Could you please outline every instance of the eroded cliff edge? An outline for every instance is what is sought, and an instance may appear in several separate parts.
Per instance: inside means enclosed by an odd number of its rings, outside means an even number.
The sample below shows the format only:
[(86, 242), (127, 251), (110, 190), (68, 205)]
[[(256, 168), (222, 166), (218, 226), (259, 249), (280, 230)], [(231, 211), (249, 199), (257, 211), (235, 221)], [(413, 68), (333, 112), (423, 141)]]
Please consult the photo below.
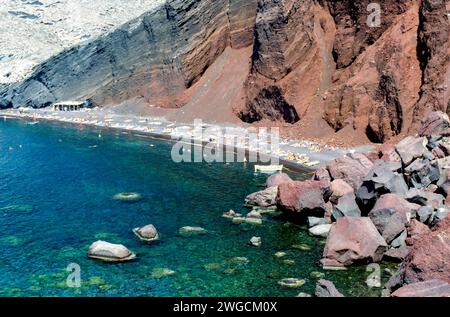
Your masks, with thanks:
[(102, 105), (112, 102), (116, 103), (138, 96), (161, 106), (177, 107), (184, 105), (184, 92), (194, 83), (228, 46), (235, 48), (240, 48), (252, 45), (256, 0), (197, 1), (193, 0), (172, 0), (126, 24), (116, 30), (85, 45), (74, 47), (50, 59), (36, 68), (32, 75), (23, 82), (15, 85), (3, 86), (0, 103), (2, 107), (21, 106), (42, 107), (58, 100), (77, 99), (91, 99), (95, 104)]
[(183, 108), (183, 113), (189, 112), (189, 118), (204, 117), (204, 109), (219, 121), (241, 120), (247, 123), (282, 126), (284, 135), (299, 138), (320, 138), (345, 142), (383, 142), (415, 131), (423, 117), (433, 109), (449, 113), (450, 43), (449, 11), (444, 0), (420, 0), (380, 1), (380, 24), (375, 26), (368, 23), (374, 12), (370, 1), (286, 0), (169, 0), (165, 4), (116, 30), (86, 45), (70, 49), (40, 65), (28, 79), (21, 83), (0, 88), (0, 107), (32, 106), (41, 107), (58, 100), (91, 99), (95, 104), (107, 106), (127, 101), (156, 105), (163, 108)]

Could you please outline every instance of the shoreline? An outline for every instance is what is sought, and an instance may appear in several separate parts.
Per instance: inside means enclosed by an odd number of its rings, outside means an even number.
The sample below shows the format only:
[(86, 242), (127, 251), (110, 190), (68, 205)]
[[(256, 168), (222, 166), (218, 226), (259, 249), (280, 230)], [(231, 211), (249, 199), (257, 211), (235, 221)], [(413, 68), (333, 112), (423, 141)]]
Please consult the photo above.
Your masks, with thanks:
[[(190, 145), (196, 146), (200, 140), (204, 148), (213, 143), (205, 139), (198, 140), (192, 139), (192, 125), (169, 121), (162, 117), (139, 116), (118, 114), (104, 109), (98, 108), (69, 112), (62, 112), (44, 109), (21, 108), (0, 110), (0, 116), (3, 120), (12, 119), (29, 121), (39, 123), (39, 120), (52, 123), (67, 123), (73, 125), (80, 125), (99, 128), (111, 131), (127, 132), (136, 136), (175, 142), (180, 140), (173, 138), (191, 132), (191, 138)], [(280, 139), (279, 153), (264, 152), (257, 148), (251, 148), (246, 142), (242, 148), (235, 144), (217, 143), (218, 146), (226, 146), (227, 151), (231, 148), (234, 153), (245, 152), (245, 157), (252, 155), (257, 155), (261, 158), (268, 159), (277, 159), (286, 169), (298, 172), (312, 172), (334, 159), (343, 156), (348, 153), (367, 151), (370, 145), (356, 148), (346, 149), (328, 146), (322, 146), (317, 143), (301, 140), (290, 140)], [(218, 128), (223, 129), (229, 126), (210, 124), (203, 122), (202, 128)], [(243, 127), (235, 126), (230, 127), (239, 131), (247, 130)]]

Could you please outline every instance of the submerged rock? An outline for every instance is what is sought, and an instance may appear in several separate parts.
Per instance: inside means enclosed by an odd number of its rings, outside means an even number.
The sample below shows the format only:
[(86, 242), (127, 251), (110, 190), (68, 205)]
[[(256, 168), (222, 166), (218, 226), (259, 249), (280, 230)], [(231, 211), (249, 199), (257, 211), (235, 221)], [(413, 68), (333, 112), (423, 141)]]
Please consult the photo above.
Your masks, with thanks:
[(285, 259), (284, 261), (283, 259), (283, 264), (288, 265), (290, 266), (295, 265), (296, 262), (293, 260), (289, 259)]
[(166, 277), (172, 276), (176, 274), (176, 272), (167, 268), (156, 268), (152, 270), (151, 277), (155, 279), (160, 279)]
[(225, 218), (232, 219), (237, 217), (241, 217), (241, 214), (239, 214), (232, 210), (231, 210), (227, 212), (226, 212), (221, 216)]
[(277, 252), (273, 255), (277, 258), (281, 258), (287, 256), (287, 253), (285, 252)]
[(316, 286), (315, 295), (318, 297), (344, 297), (344, 295), (340, 293), (332, 282), (327, 280), (322, 279), (317, 282)]
[(325, 277), (325, 273), (321, 272), (314, 271), (310, 273), (310, 277), (316, 279), (323, 279), (321, 278)]
[(251, 211), (251, 212), (247, 214), (246, 218), (261, 219), (262, 219), (262, 216), (260, 212), (256, 211)]
[(306, 282), (305, 280), (296, 278), (286, 278), (281, 280), (277, 283), (280, 285), (287, 288), (299, 288), (305, 284)]
[(137, 202), (141, 200), (142, 200), (142, 196), (138, 193), (134, 193), (130, 192), (128, 193), (121, 193), (114, 195), (113, 199), (126, 202)]
[(312, 248), (309, 245), (305, 244), (295, 244), (290, 247), (293, 249), (304, 251), (311, 251)]
[(236, 217), (232, 218), (232, 223), (237, 224), (241, 224), (246, 222), (246, 218), (244, 217)]
[(29, 212), (33, 211), (33, 206), (31, 205), (8, 205), (10, 206), (2, 207), (1, 206), (0, 211), (3, 212)]
[(207, 230), (201, 227), (195, 227), (187, 226), (179, 229), (179, 235), (186, 237), (188, 237), (198, 235), (203, 235), (207, 233)]
[(265, 207), (272, 206), (276, 204), (276, 199), (278, 191), (278, 187), (271, 187), (264, 190), (257, 192), (251, 194), (247, 196), (245, 200), (245, 204), (248, 206), (256, 206)]
[(261, 247), (262, 243), (262, 239), (259, 237), (252, 237), (249, 242), (249, 244), (255, 247)]
[(221, 264), (219, 263), (208, 263), (204, 265), (205, 270), (210, 271), (214, 270), (218, 270), (222, 268)]
[(103, 241), (97, 241), (91, 245), (88, 251), (88, 257), (95, 259), (101, 260), (107, 262), (122, 262), (132, 260), (137, 256), (124, 246), (119, 244), (114, 244)]
[(236, 265), (246, 265), (250, 262), (248, 258), (246, 257), (235, 257), (229, 260), (230, 263)]
[(253, 211), (255, 211), (261, 214), (262, 215), (273, 216), (277, 216), (281, 214), (281, 213), (276, 206), (269, 206), (267, 207), (253, 207)]
[(353, 217), (338, 218), (333, 225), (328, 236), (323, 255), (325, 259), (321, 261), (324, 266), (345, 266), (350, 265), (357, 261), (380, 262), (387, 247), (386, 241), (385, 241), (369, 218), (363, 217), (359, 218)]
[(140, 228), (137, 228), (133, 229), (133, 233), (142, 241), (147, 242), (151, 242), (159, 240), (159, 234), (154, 226), (154, 225), (151, 224)]

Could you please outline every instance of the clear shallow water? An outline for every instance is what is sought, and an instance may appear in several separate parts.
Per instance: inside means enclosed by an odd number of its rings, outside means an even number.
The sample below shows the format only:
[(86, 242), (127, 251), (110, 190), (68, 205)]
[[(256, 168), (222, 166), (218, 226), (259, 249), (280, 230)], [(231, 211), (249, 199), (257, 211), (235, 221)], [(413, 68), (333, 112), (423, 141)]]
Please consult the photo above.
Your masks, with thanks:
[[(0, 296), (295, 296), (300, 292), (313, 293), (316, 279), (309, 276), (312, 271), (321, 271), (319, 265), (324, 241), (308, 236), (306, 228), (286, 222), (282, 217), (266, 218), (262, 227), (235, 225), (220, 216), (230, 209), (247, 212), (242, 206), (245, 195), (260, 189), (266, 177), (253, 174), (253, 167), (240, 164), (175, 164), (170, 158), (171, 143), (128, 136), (121, 133), (103, 131), (102, 138), (98, 138), (99, 130), (56, 124), (28, 125), (25, 121), (2, 121), (0, 123), (0, 254)], [(139, 255), (137, 261), (121, 264), (103, 264), (87, 258), (86, 253), (90, 244), (99, 239), (123, 244)], [(366, 266), (352, 268), (345, 272), (325, 272), (325, 278), (332, 280), (346, 295), (361, 296), (379, 296), (379, 290), (370, 290), (365, 286)], [(153, 223), (163, 237), (160, 242), (149, 245), (141, 243), (132, 233), (130, 229)], [(78, 289), (67, 288), (66, 281), (68, 274), (66, 268), (72, 262), (81, 266), (82, 287)], [(184, 226), (201, 226), (208, 230), (208, 235), (186, 238), (177, 236), (178, 229)], [(129, 204), (112, 200), (114, 194), (133, 191), (141, 193), (144, 198), (141, 202)], [(304, 278), (307, 284), (298, 289), (286, 289), (276, 284), (280, 279), (289, 277)], [(176, 272), (174, 276), (159, 278), (151, 275), (155, 268), (167, 268)], [(263, 244), (261, 248), (248, 247), (247, 243), (252, 236), (262, 236)], [(291, 247), (296, 244), (308, 244), (311, 251), (301, 251)], [(247, 257), (249, 264), (235, 264), (234, 257)], [(288, 255), (280, 260), (273, 255), (279, 251), (285, 251)], [(302, 179), (310, 175), (292, 174), (295, 179)], [(287, 259), (295, 261), (291, 266), (283, 262)]]

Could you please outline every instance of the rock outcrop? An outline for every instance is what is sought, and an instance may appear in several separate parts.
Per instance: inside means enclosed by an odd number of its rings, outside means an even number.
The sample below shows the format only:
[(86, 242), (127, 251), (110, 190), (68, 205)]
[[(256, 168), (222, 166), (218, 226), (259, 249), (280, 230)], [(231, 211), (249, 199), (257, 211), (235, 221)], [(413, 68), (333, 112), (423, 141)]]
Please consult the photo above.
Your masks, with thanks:
[[(446, 113), (449, 107), (450, 47), (447, 10), (445, 0), (381, 1), (380, 6), (368, 0), (361, 1), (229, 0), (219, 1), (167, 0), (157, 8), (90, 42), (69, 49), (39, 65), (31, 75), (22, 82), (0, 86), (0, 108), (25, 106), (42, 107), (61, 100), (88, 99), (101, 106), (129, 103), (131, 110), (150, 105), (174, 108), (185, 107), (183, 111), (175, 112), (172, 119), (201, 118), (227, 121), (240, 120), (251, 123), (263, 121), (268, 125), (282, 125), (284, 134), (291, 137), (314, 137), (346, 143), (384, 142), (419, 130), (422, 120), (430, 111), (439, 110)], [(442, 148), (433, 150), (442, 156)]]
[(251, 45), (253, 41), (253, 28), (256, 10), (256, 0), (245, 1), (241, 0), (214, 1), (210, 0), (197, 1), (191, 0), (169, 0), (162, 5), (125, 24), (116, 30), (79, 47), (72, 48), (50, 59), (36, 68), (29, 78), (23, 82), (5, 87), (0, 92), (0, 107), (19, 106), (44, 107), (57, 100), (88, 99), (97, 105), (116, 103), (134, 98), (144, 99), (147, 103), (173, 107), (180, 107), (185, 104), (189, 88), (202, 76), (205, 71), (224, 51), (227, 46), (239, 48)]
[(136, 255), (123, 245), (118, 244), (114, 244), (103, 241), (97, 241), (90, 246), (88, 252), (88, 257), (106, 262), (123, 262), (132, 260), (136, 258)]

